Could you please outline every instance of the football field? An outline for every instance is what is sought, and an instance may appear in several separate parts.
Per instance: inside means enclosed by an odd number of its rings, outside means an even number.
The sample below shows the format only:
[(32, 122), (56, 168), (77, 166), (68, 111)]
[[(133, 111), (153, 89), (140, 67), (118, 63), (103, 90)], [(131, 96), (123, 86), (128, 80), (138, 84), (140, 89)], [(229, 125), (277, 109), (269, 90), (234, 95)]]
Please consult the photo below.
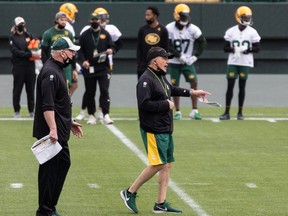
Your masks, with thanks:
[[(233, 120), (227, 121), (218, 121), (218, 116), (223, 111), (216, 108), (200, 108), (203, 121), (194, 121), (186, 119), (174, 122), (175, 163), (173, 165), (167, 200), (174, 207), (184, 210), (182, 215), (197, 216), (284, 216), (288, 215), (288, 132), (288, 115), (287, 108), (249, 107), (244, 110), (246, 119), (242, 121)], [(106, 126), (99, 123), (95, 125), (88, 125), (83, 121), (84, 138), (78, 139), (72, 135), (69, 143), (72, 163), (57, 208), (60, 214), (64, 216), (90, 216), (131, 215), (119, 196), (119, 192), (130, 185), (146, 165), (146, 155), (139, 131), (139, 125), (136, 108), (111, 108), (111, 116), (115, 121), (114, 125)], [(0, 168), (1, 173), (0, 182), (0, 215), (30, 216), (35, 214), (37, 206), (37, 180), (38, 164), (30, 149), (35, 140), (32, 136), (32, 120), (22, 115), (23, 119), (17, 120), (7, 117), (7, 113), (13, 113), (11, 108), (0, 108), (0, 133), (1, 137)], [(157, 192), (157, 177), (155, 176), (138, 191), (137, 203), (140, 215), (154, 215), (151, 210), (156, 200)], [(230, 116), (235, 118), (237, 110), (233, 108)], [(186, 108), (182, 112), (187, 117), (190, 110)], [(74, 116), (79, 112), (79, 108), (73, 108)]]

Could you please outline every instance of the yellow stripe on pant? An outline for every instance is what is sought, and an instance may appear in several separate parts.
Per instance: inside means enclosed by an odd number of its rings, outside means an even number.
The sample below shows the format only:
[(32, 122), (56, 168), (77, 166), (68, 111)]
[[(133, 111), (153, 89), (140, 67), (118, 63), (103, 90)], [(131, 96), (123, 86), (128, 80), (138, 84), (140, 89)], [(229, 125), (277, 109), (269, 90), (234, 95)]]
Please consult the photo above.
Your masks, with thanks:
[(147, 133), (147, 141), (148, 157), (149, 165), (158, 165), (163, 164), (162, 162), (158, 151), (157, 142), (154, 134), (150, 133)]

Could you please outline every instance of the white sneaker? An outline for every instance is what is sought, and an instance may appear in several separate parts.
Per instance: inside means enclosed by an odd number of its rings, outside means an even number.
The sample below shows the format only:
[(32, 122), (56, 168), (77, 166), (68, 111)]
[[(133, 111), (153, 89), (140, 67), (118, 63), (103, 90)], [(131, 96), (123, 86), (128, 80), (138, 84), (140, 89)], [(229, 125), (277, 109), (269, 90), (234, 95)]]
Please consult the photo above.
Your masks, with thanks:
[(21, 118), (20, 112), (15, 112), (14, 114), (14, 118)]
[(87, 123), (87, 124), (91, 124), (92, 125), (96, 124), (96, 117), (95, 119), (94, 115), (89, 115), (89, 117)]
[(101, 110), (99, 110), (97, 111), (95, 117), (96, 115), (96, 120), (103, 121), (103, 114)]
[(107, 125), (109, 124), (113, 124), (113, 120), (110, 118), (109, 114), (106, 114), (103, 119), (103, 123)]
[(85, 110), (81, 110), (80, 112), (81, 113), (77, 115), (75, 119), (78, 120), (84, 120), (86, 114)]

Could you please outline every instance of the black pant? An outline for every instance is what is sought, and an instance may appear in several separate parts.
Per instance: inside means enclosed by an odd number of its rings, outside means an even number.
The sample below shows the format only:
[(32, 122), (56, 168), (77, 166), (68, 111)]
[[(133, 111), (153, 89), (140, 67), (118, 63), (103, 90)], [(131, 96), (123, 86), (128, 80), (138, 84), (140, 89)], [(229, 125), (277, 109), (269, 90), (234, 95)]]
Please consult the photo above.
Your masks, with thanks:
[(39, 207), (36, 213), (36, 216), (49, 216), (56, 211), (56, 206), (62, 190), (65, 180), (67, 174), (71, 163), (70, 160), (70, 155), (68, 145), (68, 143), (60, 143), (63, 148), (57, 155), (45, 163), (39, 166), (38, 181), (38, 193), (39, 191), (38, 201)]
[(100, 95), (100, 104), (102, 109), (103, 115), (108, 114), (109, 114), (110, 104), (109, 90), (110, 80), (110, 75), (106, 74), (105, 74), (94, 77), (84, 77), (85, 87), (85, 92), (83, 96), (82, 108), (84, 104), (85, 107), (85, 101), (86, 101), (88, 112), (89, 115), (93, 115), (95, 113), (96, 109), (96, 105), (95, 98), (97, 86), (97, 82), (99, 83)]
[(27, 100), (28, 110), (29, 112), (33, 112), (35, 103), (34, 97), (35, 83), (36, 79), (35, 68), (34, 62), (33, 64), (26, 66), (20, 66), (14, 65), (12, 71), (14, 80), (13, 83), (13, 103), (14, 111), (16, 112), (20, 112), (21, 107), (20, 103), (21, 95), (24, 84), (25, 84), (25, 87), (27, 95)]

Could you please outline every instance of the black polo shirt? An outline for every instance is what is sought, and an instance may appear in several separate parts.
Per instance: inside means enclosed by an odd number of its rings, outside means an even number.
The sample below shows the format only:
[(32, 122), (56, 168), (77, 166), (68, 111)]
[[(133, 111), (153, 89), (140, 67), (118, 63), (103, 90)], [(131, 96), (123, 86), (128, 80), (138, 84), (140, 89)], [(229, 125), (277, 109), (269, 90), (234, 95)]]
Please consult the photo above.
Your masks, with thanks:
[(49, 134), (50, 130), (47, 124), (43, 113), (46, 111), (55, 111), (55, 121), (57, 126), (58, 140), (60, 142), (68, 142), (70, 135), (70, 131), (72, 123), (71, 118), (71, 102), (67, 87), (66, 80), (63, 71), (63, 64), (59, 62), (54, 60), (53, 58), (49, 58), (44, 65), (37, 79), (36, 98), (36, 102), (34, 122), (33, 131), (33, 136), (39, 139)]

